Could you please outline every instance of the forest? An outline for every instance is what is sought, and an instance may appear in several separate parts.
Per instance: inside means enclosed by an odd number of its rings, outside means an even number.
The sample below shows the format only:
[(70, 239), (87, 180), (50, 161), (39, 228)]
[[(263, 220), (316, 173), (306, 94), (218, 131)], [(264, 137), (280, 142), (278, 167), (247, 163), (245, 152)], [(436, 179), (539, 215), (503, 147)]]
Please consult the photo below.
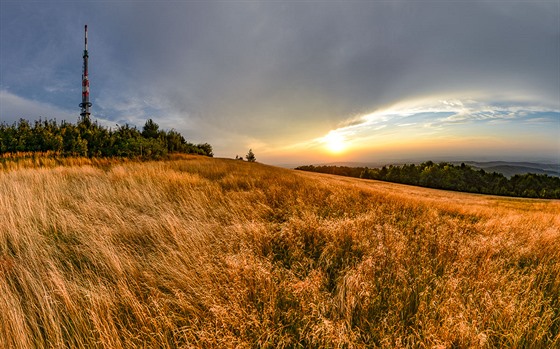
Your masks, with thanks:
[(331, 174), (368, 179), (373, 179), (432, 188), (465, 192), (518, 197), (560, 199), (560, 178), (541, 174), (531, 174), (515, 175), (508, 179), (504, 175), (495, 172), (489, 173), (482, 169), (478, 170), (463, 163), (459, 166), (443, 162), (438, 164), (428, 161), (418, 165), (408, 164), (400, 166), (392, 165), (379, 168), (335, 166), (302, 166), (295, 168), (299, 170)]
[(186, 141), (182, 135), (174, 130), (165, 131), (160, 129), (158, 124), (149, 118), (141, 130), (127, 124), (118, 126), (114, 129), (105, 127), (96, 122), (92, 122), (88, 117), (83, 117), (75, 124), (64, 121), (59, 123), (55, 120), (37, 120), (32, 123), (23, 118), (12, 124), (0, 123), (0, 154), (33, 152), (52, 153), (63, 156), (114, 157), (138, 157), (148, 159), (157, 159), (165, 157), (169, 153), (182, 153), (203, 155), (213, 157), (212, 146), (207, 143), (196, 145)]

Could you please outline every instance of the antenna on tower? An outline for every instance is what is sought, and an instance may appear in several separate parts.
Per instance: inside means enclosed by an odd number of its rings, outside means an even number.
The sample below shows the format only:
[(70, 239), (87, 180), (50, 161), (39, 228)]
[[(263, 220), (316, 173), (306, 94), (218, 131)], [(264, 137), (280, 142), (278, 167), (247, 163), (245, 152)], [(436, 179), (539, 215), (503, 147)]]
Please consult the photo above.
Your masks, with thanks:
[(89, 122), (90, 114), (89, 108), (93, 105), (89, 100), (89, 90), (88, 67), (88, 61), (87, 38), (87, 25), (85, 25), (85, 29), (83, 59), (82, 87), (82, 102), (78, 105), (81, 109), (81, 116), (84, 121), (87, 119)]

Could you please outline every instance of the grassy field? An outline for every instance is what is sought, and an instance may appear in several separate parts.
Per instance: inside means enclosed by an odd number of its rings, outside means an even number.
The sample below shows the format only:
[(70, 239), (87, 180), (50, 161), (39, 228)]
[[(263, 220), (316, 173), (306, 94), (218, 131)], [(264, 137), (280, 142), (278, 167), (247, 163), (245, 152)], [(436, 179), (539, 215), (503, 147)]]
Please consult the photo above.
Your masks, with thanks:
[(61, 161), (30, 159), (20, 162), (4, 162), (0, 171), (0, 348), (299, 348), (560, 348), (560, 201), (503, 198), (432, 190), (395, 184), (298, 172), (254, 163), (197, 157), (183, 157), (168, 161), (137, 163), (79, 159)]

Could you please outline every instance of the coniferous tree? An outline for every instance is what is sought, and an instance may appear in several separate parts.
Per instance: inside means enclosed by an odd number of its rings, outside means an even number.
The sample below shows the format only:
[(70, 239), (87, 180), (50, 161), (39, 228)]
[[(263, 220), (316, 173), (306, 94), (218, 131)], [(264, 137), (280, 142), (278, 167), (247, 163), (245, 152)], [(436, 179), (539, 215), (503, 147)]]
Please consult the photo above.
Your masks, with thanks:
[(252, 149), (249, 149), (249, 151), (246, 156), (246, 160), (249, 162), (255, 162), (256, 160), (255, 154), (253, 153)]

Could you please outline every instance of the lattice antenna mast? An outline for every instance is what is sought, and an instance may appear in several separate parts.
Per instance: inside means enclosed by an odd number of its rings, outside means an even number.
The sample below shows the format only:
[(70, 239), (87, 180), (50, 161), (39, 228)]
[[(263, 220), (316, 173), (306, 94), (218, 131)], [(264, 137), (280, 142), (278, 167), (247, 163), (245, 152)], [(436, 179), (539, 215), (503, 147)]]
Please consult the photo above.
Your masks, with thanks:
[(83, 57), (83, 62), (82, 85), (82, 101), (79, 105), (81, 109), (81, 115), (83, 119), (89, 119), (90, 115), (90, 111), (89, 108), (93, 105), (89, 100), (89, 90), (88, 67), (88, 61), (87, 36), (87, 25), (85, 25), (85, 35)]

